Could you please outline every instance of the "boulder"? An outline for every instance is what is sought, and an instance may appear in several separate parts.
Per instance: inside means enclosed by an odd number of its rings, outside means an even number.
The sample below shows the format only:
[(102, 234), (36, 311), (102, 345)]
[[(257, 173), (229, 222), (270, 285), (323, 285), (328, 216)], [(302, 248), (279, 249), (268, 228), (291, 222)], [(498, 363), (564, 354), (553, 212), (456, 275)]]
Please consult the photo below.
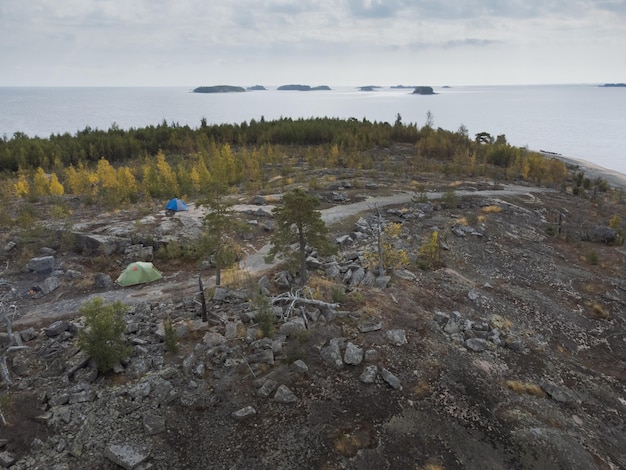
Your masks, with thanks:
[(408, 343), (407, 342), (406, 334), (404, 329), (393, 329), (386, 332), (386, 336), (390, 343), (396, 346), (400, 346)]
[(52, 256), (43, 256), (30, 259), (27, 265), (27, 269), (38, 274), (48, 274), (52, 272), (54, 268), (55, 262), (55, 258)]
[(101, 289), (109, 289), (113, 286), (113, 282), (112, 278), (108, 274), (102, 273), (96, 273), (94, 277), (94, 284), (96, 288)]
[(285, 385), (280, 385), (277, 390), (274, 396), (274, 401), (283, 404), (289, 404), (297, 402), (297, 398), (293, 392)]
[(126, 470), (133, 470), (137, 468), (148, 459), (148, 454), (142, 451), (128, 445), (110, 445), (105, 450), (104, 455), (107, 459)]
[(344, 363), (351, 365), (359, 365), (363, 360), (363, 349), (355, 345), (352, 342), (348, 342), (344, 354)]
[(328, 364), (338, 369), (342, 368), (344, 364), (341, 355), (341, 351), (338, 342), (331, 341), (328, 345), (322, 348), (320, 352), (322, 359)]
[(383, 367), (381, 370), (381, 376), (385, 382), (395, 390), (401, 390), (402, 388), (400, 381), (395, 375)]
[(142, 419), (144, 431), (147, 436), (152, 436), (164, 432), (166, 428), (166, 420), (163, 416), (156, 414), (148, 412), (149, 413), (144, 413)]
[(43, 330), (47, 337), (54, 337), (58, 336), (69, 329), (70, 325), (68, 321), (64, 320), (59, 320), (46, 327)]
[(365, 368), (359, 377), (359, 380), (363, 383), (370, 384), (375, 382), (378, 373), (378, 369), (376, 365), (370, 365), (366, 367)]

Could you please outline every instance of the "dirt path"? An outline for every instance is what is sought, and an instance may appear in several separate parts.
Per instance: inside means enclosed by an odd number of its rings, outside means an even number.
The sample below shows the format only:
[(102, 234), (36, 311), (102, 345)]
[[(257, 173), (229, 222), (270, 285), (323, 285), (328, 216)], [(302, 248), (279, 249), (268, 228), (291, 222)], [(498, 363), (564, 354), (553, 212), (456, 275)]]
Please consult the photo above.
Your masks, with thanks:
[[(49, 324), (59, 319), (73, 318), (85, 302), (99, 296), (106, 302), (120, 301), (127, 304), (135, 304), (149, 302), (169, 301), (176, 298), (191, 297), (198, 293), (198, 274), (180, 271), (168, 274), (167, 267), (162, 267), (165, 272), (163, 279), (156, 283), (122, 288), (117, 286), (110, 290), (64, 299), (62, 293), (47, 303), (29, 304), (27, 300), (19, 306), (21, 315), (14, 323), (17, 329), (35, 325), (40, 326)], [(416, 194), (412, 192), (402, 192), (389, 196), (372, 197), (363, 201), (332, 207), (321, 211), (323, 220), (330, 225), (348, 217), (370, 210), (375, 205), (382, 207), (409, 203)], [(508, 185), (499, 190), (468, 191), (462, 190), (454, 191), (458, 197), (472, 196), (491, 197), (518, 195), (552, 191), (545, 188)], [(240, 268), (253, 275), (258, 275), (276, 266), (278, 262), (268, 264), (263, 260), (271, 248), (268, 243), (240, 263)], [(215, 284), (214, 276), (202, 276), (203, 287), (209, 287)], [(443, 196), (442, 192), (427, 193), (428, 198), (432, 200), (439, 199)], [(256, 206), (241, 205), (234, 208), (244, 211)], [(264, 210), (271, 211), (274, 206), (263, 206)]]

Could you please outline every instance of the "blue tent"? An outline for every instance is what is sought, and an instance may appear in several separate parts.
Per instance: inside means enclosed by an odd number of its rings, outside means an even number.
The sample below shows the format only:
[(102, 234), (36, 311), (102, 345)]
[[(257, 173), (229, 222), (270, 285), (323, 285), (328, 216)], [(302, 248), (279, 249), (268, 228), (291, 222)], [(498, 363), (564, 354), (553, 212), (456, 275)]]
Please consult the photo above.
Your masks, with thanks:
[(183, 200), (176, 198), (172, 198), (167, 204), (165, 207), (166, 210), (177, 211), (185, 211), (189, 209)]

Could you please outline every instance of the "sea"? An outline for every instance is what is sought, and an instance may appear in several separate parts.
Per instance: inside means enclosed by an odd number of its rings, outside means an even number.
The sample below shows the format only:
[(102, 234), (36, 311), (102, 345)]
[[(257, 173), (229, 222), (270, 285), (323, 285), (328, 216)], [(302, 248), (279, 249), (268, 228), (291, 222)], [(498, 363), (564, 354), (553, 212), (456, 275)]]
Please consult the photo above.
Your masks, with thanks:
[(203, 118), (210, 124), (228, 123), (235, 124), (261, 119), (331, 117), (394, 123), (399, 116), (404, 124), (425, 125), (429, 116), (434, 126), (453, 131), (464, 125), (471, 137), (480, 132), (488, 132), (494, 137), (504, 134), (509, 144), (560, 154), (564, 156), (583, 160), (626, 174), (626, 87), (603, 87), (596, 84), (570, 85), (482, 86), (433, 87), (435, 95), (412, 95), (413, 89), (387, 86), (376, 87), (373, 91), (362, 91), (357, 87), (330, 87), (331, 91), (283, 91), (268, 85), (265, 90), (215, 94), (192, 93), (193, 87), (0, 87), (0, 136), (9, 139), (17, 132), (44, 138), (54, 134), (74, 133), (88, 128), (106, 130), (114, 126), (122, 129), (139, 128), (166, 122), (198, 128)]

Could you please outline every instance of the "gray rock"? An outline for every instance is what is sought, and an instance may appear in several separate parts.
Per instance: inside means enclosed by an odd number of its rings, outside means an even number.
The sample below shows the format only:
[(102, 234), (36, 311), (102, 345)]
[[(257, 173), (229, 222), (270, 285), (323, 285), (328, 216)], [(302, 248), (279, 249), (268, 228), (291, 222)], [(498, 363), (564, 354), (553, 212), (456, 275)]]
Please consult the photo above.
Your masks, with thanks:
[(267, 275), (265, 275), (260, 278), (258, 282), (258, 286), (260, 291), (263, 295), (269, 295), (270, 283), (269, 279)]
[(95, 255), (104, 254), (105, 256), (109, 256), (119, 251), (122, 246), (127, 246), (131, 243), (129, 239), (123, 239), (116, 237), (94, 234), (74, 233), (74, 239), (78, 250), (85, 255)]
[(51, 397), (48, 401), (48, 405), (51, 407), (68, 404), (70, 400), (70, 394), (68, 393), (63, 392)]
[(444, 312), (436, 311), (433, 316), (434, 321), (442, 328), (444, 328), (450, 318), (450, 316)]
[(275, 361), (274, 354), (272, 349), (265, 349), (247, 356), (246, 358), (247, 362), (251, 364), (258, 363), (263, 363), (273, 365)]
[(379, 288), (383, 289), (386, 288), (391, 280), (391, 276), (385, 275), (383, 276), (378, 276), (375, 281), (374, 285)]
[(310, 256), (306, 258), (307, 268), (311, 270), (316, 270), (322, 268), (322, 264), (316, 257)]
[(153, 247), (149, 245), (150, 246), (145, 246), (142, 244), (128, 245), (124, 250), (124, 257), (126, 261), (151, 261), (153, 258)]
[(252, 204), (259, 205), (264, 205), (266, 204), (266, 200), (265, 196), (261, 195), (255, 195), (252, 200)]
[(514, 430), (510, 433), (513, 444), (523, 449), (532, 449), (532, 452), (525, 452), (520, 454), (519, 468), (530, 469), (539, 469), (554, 470), (558, 469), (579, 470), (590, 470), (599, 468), (591, 455), (579, 441), (573, 436), (564, 431), (556, 429), (535, 427), (535, 428)]
[(378, 367), (375, 365), (368, 365), (363, 371), (359, 377), (359, 380), (364, 383), (368, 384), (375, 383), (378, 372)]
[(108, 289), (112, 288), (113, 284), (113, 282), (112, 278), (108, 274), (102, 273), (96, 273), (94, 277), (94, 284), (96, 288), (103, 289)]
[(336, 238), (336, 244), (343, 248), (344, 247), (352, 244), (353, 243), (353, 239), (348, 235), (343, 235), (341, 236)]
[(559, 402), (569, 404), (573, 404), (577, 402), (576, 398), (572, 392), (568, 388), (564, 386), (560, 386), (549, 380), (544, 379), (539, 382), (540, 387), (554, 400)]
[(140, 382), (128, 391), (129, 396), (136, 400), (142, 398), (144, 398), (148, 396), (152, 390), (152, 384), (148, 381), (143, 381), (145, 382)]
[(234, 322), (227, 322), (225, 326), (225, 333), (224, 335), (227, 340), (236, 338), (238, 334), (238, 324)]
[(369, 349), (365, 351), (364, 356), (364, 360), (368, 362), (371, 362), (376, 360), (379, 358), (379, 354), (377, 350), (373, 349)]
[(365, 270), (361, 267), (360, 267), (353, 272), (349, 282), (350, 286), (356, 286), (360, 285), (365, 278)]
[(297, 372), (304, 373), (308, 372), (309, 369), (307, 365), (302, 360), (298, 359), (299, 360), (294, 361), (292, 365), (293, 367)]
[(47, 295), (57, 289), (61, 284), (59, 277), (55, 276), (50, 276), (43, 281), (39, 286), (43, 295)]
[(460, 323), (454, 318), (449, 318), (444, 327), (444, 332), (451, 335), (456, 334), (460, 332)]
[(257, 396), (265, 398), (269, 397), (274, 391), (278, 385), (278, 383), (274, 380), (270, 378), (267, 378), (263, 383), (256, 392)]
[(110, 445), (105, 450), (104, 454), (105, 458), (118, 465), (126, 470), (133, 470), (137, 468), (149, 458), (148, 454), (128, 445)]
[(20, 336), (22, 340), (22, 341), (27, 342), (37, 337), (37, 333), (35, 329), (33, 327), (29, 327), (28, 329), (20, 331)]
[(166, 428), (166, 420), (164, 416), (163, 416), (148, 412), (149, 413), (144, 413), (142, 419), (144, 431), (147, 436), (152, 436), (164, 432)]
[(357, 346), (351, 342), (348, 342), (344, 353), (344, 363), (351, 365), (359, 365), (363, 360), (363, 349)]
[(274, 400), (279, 403), (284, 404), (289, 404), (297, 402), (297, 398), (295, 395), (288, 387), (284, 385), (280, 385), (277, 390), (274, 396)]
[(44, 256), (40, 257), (31, 258), (27, 265), (27, 269), (34, 272), (38, 274), (48, 274), (52, 272), (54, 268), (55, 260), (54, 256)]
[(284, 335), (288, 337), (299, 331), (305, 330), (306, 326), (304, 322), (304, 319), (300, 317), (297, 317), (287, 322), (282, 324), (279, 329), (279, 334)]
[(43, 330), (46, 336), (50, 337), (54, 337), (58, 336), (69, 329), (70, 325), (68, 321), (63, 320), (59, 320), (44, 328)]
[(10, 241), (5, 244), (4, 249), (5, 252), (9, 252), (11, 250), (17, 245), (16, 242), (12, 241)]
[(381, 370), (381, 376), (386, 383), (396, 390), (401, 390), (402, 388), (400, 381), (395, 375), (383, 367)]
[(70, 394), (69, 403), (71, 404), (82, 403), (86, 403), (95, 401), (96, 397), (96, 392), (92, 389), (88, 389), (75, 393)]
[(12, 466), (16, 461), (16, 460), (15, 456), (11, 453), (7, 451), (2, 451), (4, 452), (0, 452), (0, 466), (3, 468), (7, 468)]
[(366, 333), (381, 330), (382, 328), (382, 322), (378, 321), (371, 320), (364, 323), (358, 325), (358, 328), (361, 333)]
[(617, 238), (617, 233), (612, 227), (606, 226), (597, 226), (594, 230), (592, 235), (593, 239), (599, 241), (603, 243), (610, 243), (614, 242)]
[(162, 405), (169, 403), (176, 398), (178, 394), (176, 390), (170, 381), (160, 377), (151, 379), (152, 389), (150, 396), (152, 398), (156, 401), (157, 404)]
[(226, 343), (226, 338), (222, 335), (218, 333), (212, 332), (207, 332), (204, 336), (202, 342), (209, 348), (210, 348)]
[(341, 351), (338, 342), (331, 342), (327, 346), (323, 347), (320, 352), (322, 359), (328, 364), (338, 369), (342, 368), (344, 364), (341, 355)]
[(400, 346), (408, 343), (406, 336), (405, 329), (393, 329), (386, 332), (386, 336), (390, 343), (396, 346)]
[(242, 408), (231, 413), (231, 417), (234, 419), (239, 421), (247, 419), (252, 417), (256, 415), (257, 413), (256, 409), (254, 407), (250, 406), (245, 406), (247, 407)]
[(469, 349), (475, 352), (482, 352), (486, 350), (487, 346), (487, 342), (485, 339), (479, 338), (470, 338), (465, 341), (465, 346)]
[(417, 279), (417, 276), (413, 273), (405, 269), (397, 269), (393, 271), (393, 274), (397, 277), (404, 280), (412, 281)]
[(479, 295), (479, 291), (476, 289), (471, 289), (468, 293), (468, 298), (472, 301), (474, 301), (478, 299)]
[(336, 279), (340, 274), (341, 273), (338, 262), (334, 262), (329, 264), (328, 264), (324, 267), (325, 273), (326, 276), (332, 279)]

